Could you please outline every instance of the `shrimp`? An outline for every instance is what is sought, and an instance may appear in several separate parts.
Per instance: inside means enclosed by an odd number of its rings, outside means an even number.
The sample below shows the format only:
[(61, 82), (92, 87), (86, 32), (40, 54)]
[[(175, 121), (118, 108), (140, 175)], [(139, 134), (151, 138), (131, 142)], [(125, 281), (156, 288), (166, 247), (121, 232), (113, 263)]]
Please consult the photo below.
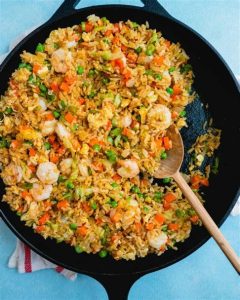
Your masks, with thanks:
[(126, 115), (122, 117), (121, 122), (121, 126), (124, 127), (129, 127), (131, 125), (132, 121), (131, 115)]
[(138, 175), (140, 171), (137, 162), (133, 160), (128, 159), (120, 162), (121, 167), (118, 170), (117, 168), (117, 172), (121, 177), (132, 178)]
[(153, 230), (148, 232), (147, 234), (147, 238), (151, 247), (158, 249), (166, 243), (168, 239), (167, 235), (159, 229), (153, 229)]
[(153, 229), (153, 230), (148, 232), (147, 234), (147, 238), (151, 247), (152, 247), (159, 250), (161, 247), (161, 246), (165, 245), (168, 239), (167, 235), (159, 229)]
[(80, 162), (78, 166), (79, 168), (80, 174), (85, 177), (87, 177), (89, 174), (88, 168), (89, 162), (88, 160), (81, 160), (81, 164)]
[(62, 140), (70, 138), (70, 133), (67, 129), (62, 123), (58, 122), (56, 126), (55, 130), (60, 139)]
[(42, 132), (43, 136), (51, 135), (55, 130), (55, 128), (57, 121), (55, 120), (51, 120), (49, 121), (45, 121), (40, 124), (41, 134)]
[(164, 105), (160, 104), (156, 104), (152, 106), (152, 107), (148, 112), (147, 117), (150, 127), (153, 127), (159, 130), (164, 130), (168, 128), (171, 124), (171, 113), (169, 109)]
[(63, 159), (60, 164), (60, 169), (63, 174), (69, 175), (71, 172), (71, 168), (73, 160), (72, 158), (65, 158), (67, 159)]
[(55, 164), (51, 162), (44, 162), (39, 164), (36, 174), (40, 181), (45, 184), (52, 184), (57, 182), (59, 175), (60, 172)]
[(5, 184), (10, 185), (14, 185), (20, 182), (23, 176), (22, 168), (21, 167), (17, 165), (12, 162), (7, 166), (6, 166), (2, 173), (2, 177)]
[(31, 187), (30, 192), (32, 196), (36, 201), (40, 201), (48, 199), (50, 196), (53, 188), (52, 185), (44, 185), (36, 183), (34, 183), (32, 189)]
[(72, 58), (71, 54), (72, 53), (61, 48), (59, 48), (59, 49), (53, 52), (51, 58), (51, 63), (54, 69), (57, 73), (66, 73), (68, 69), (68, 62), (70, 62)]
[(40, 97), (38, 99), (38, 104), (41, 110), (42, 111), (43, 111), (47, 110), (47, 106), (45, 101), (44, 98)]

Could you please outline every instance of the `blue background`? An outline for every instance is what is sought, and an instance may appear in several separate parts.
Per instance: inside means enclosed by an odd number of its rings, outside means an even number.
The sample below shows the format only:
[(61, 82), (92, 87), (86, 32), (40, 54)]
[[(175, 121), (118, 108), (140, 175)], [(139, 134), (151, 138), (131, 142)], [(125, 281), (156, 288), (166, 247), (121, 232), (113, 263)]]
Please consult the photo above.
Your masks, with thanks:
[[(206, 299), (231, 300), (240, 299), (240, 278), (216, 245), (212, 239), (194, 253), (180, 262), (163, 270), (146, 275), (136, 282), (129, 293), (129, 300), (155, 300), (162, 299), (179, 300)], [(106, 300), (107, 296), (105, 291), (97, 281), (85, 275), (79, 275), (77, 280), (72, 282), (50, 269), (29, 274), (18, 274), (16, 270), (8, 269), (7, 264), (9, 256), (14, 249), (16, 241), (15, 237), (0, 219), (0, 300), (25, 299), (45, 300), (56, 299)], [(240, 75), (240, 0), (160, 0), (162, 4), (170, 14), (192, 27), (212, 43), (228, 63), (235, 75)], [(62, 0), (0, 0), (0, 55), (7, 51), (9, 43), (24, 31), (45, 21), (50, 17), (60, 4)], [(240, 251), (240, 216), (236, 217), (229, 216), (221, 229), (239, 255)], [(125, 1), (82, 0), (78, 6), (79, 8), (96, 4), (130, 3)], [(131, 5), (142, 5), (138, 0), (132, 0)], [(121, 287), (121, 281), (118, 286)]]

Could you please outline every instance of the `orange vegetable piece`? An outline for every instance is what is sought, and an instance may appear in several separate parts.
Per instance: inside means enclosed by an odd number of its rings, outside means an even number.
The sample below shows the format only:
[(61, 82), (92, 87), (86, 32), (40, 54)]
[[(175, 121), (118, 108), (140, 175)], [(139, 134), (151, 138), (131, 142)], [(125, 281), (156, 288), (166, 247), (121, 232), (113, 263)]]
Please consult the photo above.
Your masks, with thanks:
[(124, 78), (126, 81), (131, 78), (131, 71), (127, 69), (124, 69), (122, 73), (124, 77)]
[(50, 85), (50, 89), (54, 91), (54, 92), (58, 92), (59, 90), (58, 84), (56, 82), (52, 82)]
[(164, 199), (166, 202), (170, 203), (174, 201), (175, 199), (176, 201), (176, 197), (173, 193), (169, 192), (170, 193), (165, 194)]
[(48, 139), (49, 143), (52, 144), (53, 144), (56, 138), (56, 136), (54, 135), (50, 135)]
[(38, 226), (35, 228), (36, 232), (40, 233), (41, 232), (45, 229), (45, 226), (41, 225), (42, 226)]
[(160, 214), (156, 214), (155, 216), (155, 220), (161, 225), (164, 223), (165, 219), (165, 217), (164, 216)]
[(37, 152), (34, 148), (30, 148), (29, 151), (29, 156), (35, 156)]
[(78, 227), (77, 232), (77, 234), (81, 235), (82, 237), (86, 236), (87, 232), (87, 227), (85, 225), (81, 225), (83, 226)]
[(178, 112), (174, 111), (173, 110), (171, 117), (172, 115), (172, 119), (176, 119), (178, 116), (179, 115)]
[(142, 226), (140, 222), (135, 222), (134, 226), (135, 224), (135, 230), (139, 233), (141, 230)]
[(154, 57), (153, 62), (155, 65), (160, 66), (162, 65), (164, 60), (164, 56), (156, 56), (158, 57)]
[(36, 63), (34, 63), (33, 68), (33, 73), (35, 74), (41, 69), (41, 65), (40, 65)]
[(191, 222), (195, 223), (198, 222), (199, 218), (197, 215), (195, 215), (190, 218)]
[(21, 193), (22, 198), (27, 199), (25, 198), (32, 195), (27, 191), (26, 190)]
[(90, 206), (87, 202), (83, 202), (82, 205), (83, 210), (88, 213), (91, 211), (91, 207)]
[(180, 89), (179, 85), (175, 84), (173, 86), (173, 95), (180, 95), (182, 92), (181, 87)]
[(128, 53), (127, 57), (130, 62), (135, 63), (137, 61), (138, 57), (139, 56), (135, 53), (131, 52), (129, 53)]
[(111, 218), (112, 222), (116, 223), (117, 222), (121, 219), (121, 213), (116, 211), (116, 212)]
[(72, 75), (67, 75), (64, 77), (64, 81), (69, 85), (71, 85), (76, 81), (77, 77)]
[(126, 46), (122, 44), (121, 47), (122, 52), (126, 52), (127, 48)]
[(69, 112), (68, 111), (65, 115), (65, 119), (68, 123), (72, 123), (75, 119), (75, 117)]
[(162, 145), (162, 138), (158, 138), (154, 140), (156, 141), (155, 142), (157, 149), (161, 149)]
[(94, 26), (94, 25), (89, 22), (87, 22), (85, 26), (85, 30), (87, 33), (93, 30)]
[(116, 32), (120, 31), (119, 23), (115, 23), (114, 26), (114, 32)]
[(155, 224), (153, 223), (147, 223), (146, 225), (146, 229), (149, 231), (153, 230), (155, 226)]
[(175, 231), (179, 229), (179, 224), (174, 223), (170, 223), (168, 226), (168, 227), (170, 230)]
[(111, 129), (112, 125), (111, 121), (109, 119), (106, 126), (106, 130), (109, 131)]
[(45, 213), (38, 221), (39, 225), (43, 225), (50, 219), (50, 215), (47, 213)]
[(200, 182), (202, 184), (200, 185), (209, 186), (209, 180), (206, 178), (202, 178)]
[(121, 72), (124, 68), (124, 64), (122, 60), (123, 59), (117, 59), (113, 61), (115, 66), (119, 67), (119, 68)]
[(83, 98), (80, 98), (78, 101), (81, 106), (83, 104), (87, 101)]
[(63, 155), (64, 154), (66, 150), (64, 146), (63, 145), (61, 146), (57, 149), (58, 154)]
[(131, 135), (131, 131), (127, 128), (125, 126), (122, 132), (123, 135), (127, 136)]
[(115, 181), (121, 180), (122, 177), (118, 174), (116, 172), (116, 174), (112, 176), (112, 179)]
[(163, 141), (164, 147), (166, 150), (170, 150), (172, 147), (172, 141), (168, 138), (170, 137), (165, 136), (164, 138), (163, 136)]
[(36, 172), (36, 166), (32, 164), (31, 164), (28, 166), (30, 170), (34, 173)]
[(165, 40), (165, 44), (167, 48), (169, 48), (171, 44), (172, 43), (168, 40)]
[(103, 163), (99, 162), (93, 162), (92, 164), (95, 171), (102, 171), (100, 172), (104, 171), (104, 167)]
[(168, 202), (164, 200), (163, 205), (164, 209), (167, 210), (171, 208), (171, 204)]
[(116, 35), (112, 40), (112, 42), (114, 45), (118, 44), (120, 40), (119, 39)]
[(57, 203), (57, 208), (60, 209), (66, 208), (70, 205), (69, 204), (67, 200), (63, 200)]
[(107, 30), (106, 32), (105, 30), (104, 36), (110, 36), (112, 32), (112, 30)]
[(66, 82), (62, 82), (60, 86), (60, 89), (65, 92), (68, 92), (69, 90), (69, 86)]
[(53, 114), (52, 113), (51, 111), (50, 113), (49, 113), (45, 115), (45, 119), (48, 121), (54, 120), (55, 119)]
[(19, 147), (20, 147), (21, 143), (21, 142), (17, 140), (13, 140), (11, 143), (11, 147), (15, 149)]
[(97, 225), (101, 225), (103, 222), (104, 221), (100, 218), (97, 218), (95, 221), (95, 222)]
[(53, 152), (51, 152), (50, 155), (50, 162), (55, 163), (57, 163), (59, 160), (59, 156)]

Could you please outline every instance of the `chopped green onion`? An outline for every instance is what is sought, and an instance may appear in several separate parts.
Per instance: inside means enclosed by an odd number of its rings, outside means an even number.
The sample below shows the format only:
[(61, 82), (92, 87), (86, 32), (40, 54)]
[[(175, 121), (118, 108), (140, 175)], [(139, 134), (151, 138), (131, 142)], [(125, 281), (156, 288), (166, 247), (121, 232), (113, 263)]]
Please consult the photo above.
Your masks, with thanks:
[(175, 71), (176, 68), (174, 67), (170, 67), (168, 71), (171, 73), (171, 72)]
[(112, 122), (112, 126), (115, 127), (117, 127), (117, 123), (118, 125), (117, 121), (118, 120), (114, 117), (111, 122)]
[(173, 89), (169, 87), (167, 89), (166, 87), (166, 92), (171, 95), (173, 94)]
[(110, 131), (110, 136), (113, 137), (113, 138), (118, 136), (121, 135), (122, 129), (120, 128), (115, 128)]
[(182, 66), (180, 70), (181, 73), (186, 73), (190, 71), (191, 69), (192, 71), (192, 66), (189, 64), (185, 64), (187, 65)]
[(179, 115), (181, 117), (185, 117), (186, 115), (186, 111), (184, 110), (180, 112)]
[(161, 228), (162, 231), (165, 232), (168, 230), (168, 225), (163, 225)]
[(193, 216), (197, 214), (196, 213), (194, 209), (190, 208), (188, 210), (187, 208), (187, 213), (189, 216)]
[(149, 44), (151, 45), (148, 45), (147, 50), (145, 52), (146, 55), (149, 56), (153, 55), (154, 52), (156, 48), (155, 47), (153, 44)]
[(149, 208), (145, 206), (144, 205), (143, 209), (145, 213), (148, 213), (149, 212)]
[(12, 114), (13, 113), (13, 109), (11, 107), (7, 107), (4, 111), (5, 114), (8, 115)]
[(115, 182), (114, 182), (110, 185), (114, 188), (116, 188), (120, 186)]
[(82, 66), (78, 66), (76, 71), (77, 71), (78, 76), (79, 75), (82, 75), (84, 72), (84, 68)]
[(28, 63), (20, 63), (19, 65), (19, 69), (24, 68), (29, 69), (27, 70), (32, 71), (32, 66)]
[(94, 98), (94, 97), (96, 94), (97, 93), (93, 91), (92, 90), (88, 96), (88, 98), (91, 98), (89, 99), (93, 98)]
[(109, 39), (105, 38), (103, 40), (104, 43), (109, 44), (110, 43)]
[(76, 230), (78, 226), (76, 225), (78, 224), (72, 223), (69, 225), (70, 229), (75, 230)]
[(86, 22), (81, 22), (81, 28), (84, 33), (86, 30)]
[(6, 139), (3, 137), (1, 137), (0, 140), (0, 148), (9, 148), (10, 144), (10, 142)]
[(75, 246), (75, 249), (76, 253), (80, 254), (80, 253), (84, 252), (83, 248), (79, 246)]
[(162, 75), (158, 74), (156, 74), (155, 73), (154, 78), (158, 80), (162, 80)]
[(107, 250), (102, 250), (99, 252), (99, 256), (102, 258), (105, 258), (106, 257), (108, 253)]
[(218, 173), (219, 163), (219, 158), (217, 157), (215, 157), (213, 164), (211, 169), (212, 173), (216, 175)]
[(57, 119), (61, 116), (60, 112), (56, 111), (53, 111), (53, 114), (56, 119)]
[(26, 144), (32, 147), (33, 146), (33, 142), (29, 140), (24, 140), (24, 144)]
[(65, 184), (68, 190), (69, 189), (74, 189), (75, 185), (74, 187), (74, 184), (69, 180), (65, 182)]
[(167, 154), (164, 150), (164, 153), (163, 151), (160, 157), (162, 158), (160, 159), (164, 159), (163, 160), (167, 158)]
[(45, 84), (41, 83), (39, 86), (40, 91), (44, 93), (44, 95), (47, 91), (47, 86), (46, 88)]
[(90, 69), (88, 73), (88, 76), (92, 77), (97, 74), (97, 71), (94, 69)]
[(91, 207), (94, 211), (95, 210), (97, 209), (97, 205), (94, 201), (91, 205)]
[(110, 60), (112, 56), (111, 52), (109, 51), (104, 51), (101, 56), (104, 60)]
[(58, 178), (58, 183), (65, 182), (66, 178), (64, 176), (60, 175)]
[(61, 99), (60, 104), (61, 109), (65, 109), (67, 106), (67, 104), (62, 100)]
[(107, 140), (110, 144), (113, 144), (113, 140), (111, 136), (109, 136), (108, 135)]
[(94, 144), (96, 145), (92, 145), (94, 146), (92, 147), (94, 151), (99, 152), (101, 148), (101, 146), (97, 144)]
[(162, 196), (162, 192), (158, 191), (159, 192), (155, 192), (154, 196), (154, 200), (157, 202), (160, 202), (162, 198), (163, 194)]
[(115, 138), (114, 142), (114, 144), (117, 148), (121, 140), (121, 135), (119, 135)]
[(138, 28), (139, 26), (140, 25), (136, 22), (131, 22), (132, 28)]
[(38, 44), (36, 48), (35, 52), (44, 52), (45, 48), (43, 44), (39, 43)]
[(175, 212), (176, 216), (180, 218), (184, 218), (186, 215), (185, 211), (180, 209), (177, 209)]
[(131, 187), (130, 191), (134, 193), (141, 193), (141, 192), (138, 186), (135, 185)]
[(15, 213), (18, 215), (16, 216), (21, 216), (23, 214), (20, 212)]
[(153, 31), (152, 36), (149, 40), (148, 43), (150, 44), (154, 44), (158, 41), (158, 37), (156, 32), (154, 32)]
[(105, 153), (107, 157), (110, 162), (115, 163), (117, 159), (117, 157), (116, 153), (112, 150), (107, 150)]
[(67, 199), (71, 200), (72, 197), (72, 193), (70, 192), (65, 192), (64, 194), (63, 192), (63, 196), (66, 200)]
[(44, 145), (44, 146), (46, 150), (50, 150), (51, 148), (51, 144), (49, 142), (45, 142)]
[(31, 84), (35, 84), (36, 82), (35, 78), (33, 74), (31, 74), (28, 79), (28, 83)]
[(24, 184), (24, 188), (27, 189), (31, 189), (33, 187), (33, 183), (25, 182)]
[(163, 180), (162, 180), (164, 184), (166, 184), (170, 183), (172, 179), (170, 178), (163, 178)]
[(154, 71), (150, 69), (149, 69), (147, 70), (146, 70), (144, 74), (147, 75), (152, 75), (153, 77)]
[(102, 83), (105, 84), (109, 83), (110, 81), (110, 79), (106, 77), (102, 78)]
[(111, 198), (107, 203), (113, 208), (116, 208), (118, 205), (117, 201), (115, 201), (115, 200)]
[(136, 52), (134, 53), (140, 54), (142, 51), (142, 47), (138, 46), (140, 47), (137, 47), (134, 51)]
[(77, 131), (79, 128), (79, 124), (75, 123), (74, 125), (73, 123), (73, 131)]

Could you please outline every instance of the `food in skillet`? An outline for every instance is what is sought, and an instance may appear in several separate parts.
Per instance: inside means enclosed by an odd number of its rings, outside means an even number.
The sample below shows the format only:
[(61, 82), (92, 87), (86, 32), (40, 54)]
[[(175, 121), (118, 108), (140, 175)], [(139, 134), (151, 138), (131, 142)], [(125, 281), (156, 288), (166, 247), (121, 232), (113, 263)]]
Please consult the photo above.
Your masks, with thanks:
[[(187, 55), (180, 45), (172, 43), (164, 38), (161, 33), (130, 21), (112, 24), (105, 18), (101, 18), (91, 15), (87, 21), (75, 26), (52, 31), (49, 37), (43, 44), (39, 43), (34, 54), (24, 52), (21, 56), (22, 61), (16, 71), (12, 74), (7, 91), (1, 98), (0, 149), (1, 175), (7, 187), (4, 199), (26, 224), (44, 237), (54, 238), (59, 242), (63, 241), (75, 247), (76, 252), (99, 253), (100, 257), (105, 257), (109, 253), (116, 259), (134, 259), (138, 256), (143, 257), (150, 253), (161, 254), (169, 248), (177, 249), (175, 243), (183, 241), (189, 236), (192, 224), (200, 224), (198, 217), (174, 182), (169, 178), (165, 178), (157, 186), (152, 177), (162, 160), (166, 159), (172, 144), (167, 134), (168, 127), (174, 122), (179, 129), (186, 125), (187, 116), (184, 107), (194, 99), (191, 90), (193, 75)], [(219, 144), (220, 132), (214, 129), (210, 129), (205, 135), (199, 137), (192, 149), (194, 159), (189, 166), (190, 175), (186, 175), (196, 193), (201, 186), (208, 186), (209, 165), (203, 175), (198, 169), (206, 155), (211, 156)]]

